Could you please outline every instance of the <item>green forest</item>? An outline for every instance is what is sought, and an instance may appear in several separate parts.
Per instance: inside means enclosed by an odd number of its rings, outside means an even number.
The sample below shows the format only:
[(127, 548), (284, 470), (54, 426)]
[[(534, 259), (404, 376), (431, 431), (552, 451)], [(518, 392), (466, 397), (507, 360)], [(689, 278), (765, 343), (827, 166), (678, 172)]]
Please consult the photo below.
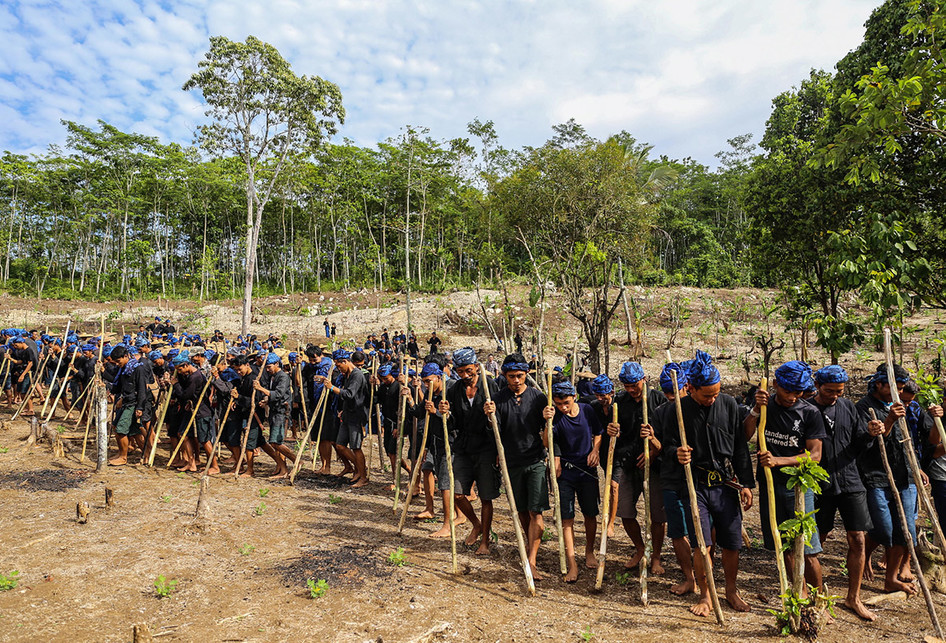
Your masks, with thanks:
[(730, 139), (711, 168), (695, 161), (654, 156), (652, 147), (625, 130), (599, 141), (574, 120), (555, 126), (542, 146), (507, 149), (493, 121), (476, 119), (452, 140), (436, 140), (424, 126), (406, 125), (398, 136), (364, 148), (344, 138), (344, 99), (331, 80), (297, 75), (273, 47), (252, 37), (241, 43), (213, 37), (206, 57), (180, 91), (200, 92), (209, 109), (191, 148), (120, 130), (102, 120), (92, 126), (64, 121), (65, 145), (31, 157), (5, 151), (0, 163), (0, 287), (12, 295), (69, 299), (220, 298), (360, 287), (431, 292), (507, 282), (530, 285), (544, 293), (547, 284), (578, 293), (616, 288), (618, 283), (710, 287), (754, 286), (780, 288), (790, 314), (817, 331), (820, 344), (835, 353), (847, 351), (865, 329), (919, 305), (946, 306), (946, 234), (944, 230), (946, 63), (940, 44), (946, 37), (946, 4), (941, 0), (889, 0), (870, 15), (864, 41), (829, 70), (813, 70), (776, 97), (760, 141), (747, 134)]

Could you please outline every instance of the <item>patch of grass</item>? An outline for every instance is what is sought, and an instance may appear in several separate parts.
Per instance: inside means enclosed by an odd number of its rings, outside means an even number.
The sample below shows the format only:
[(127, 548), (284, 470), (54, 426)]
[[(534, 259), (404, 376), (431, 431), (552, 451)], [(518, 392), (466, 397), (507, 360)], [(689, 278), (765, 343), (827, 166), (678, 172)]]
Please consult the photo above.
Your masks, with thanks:
[(305, 581), (310, 593), (310, 598), (315, 599), (323, 597), (327, 593), (328, 587), (328, 582), (324, 579), (320, 579), (317, 581), (311, 578)]
[(170, 494), (166, 494), (161, 497), (161, 501), (165, 503), (169, 503), (172, 499), (172, 497)]
[(176, 589), (178, 582), (177, 580), (167, 580), (164, 575), (159, 575), (153, 584), (156, 595), (160, 598), (166, 598), (171, 596)]
[(334, 494), (329, 494), (329, 500), (330, 504), (335, 505), (340, 504), (342, 501), (342, 497)]
[(595, 636), (591, 630), (590, 626), (586, 626), (586, 627), (580, 634), (581, 639), (586, 642), (591, 641)]
[(404, 547), (399, 547), (393, 552), (391, 552), (388, 558), (388, 561), (390, 565), (398, 567), (402, 567), (407, 564)]
[(619, 585), (624, 586), (629, 584), (634, 580), (630, 572), (619, 572), (615, 574), (615, 579)]
[(238, 549), (239, 553), (243, 556), (247, 556), (255, 550), (255, 546), (245, 543)]
[(270, 490), (269, 488), (260, 488), (259, 491), (259, 497), (261, 498), (265, 498), (269, 494)]
[(263, 515), (267, 508), (266, 502), (262, 502), (254, 509), (255, 515), (259, 516)]
[(0, 454), (4, 454), (8, 453), (9, 449), (8, 447), (0, 447)]
[(16, 569), (6, 574), (0, 573), (0, 591), (6, 591), (11, 590), (17, 587), (19, 573)]

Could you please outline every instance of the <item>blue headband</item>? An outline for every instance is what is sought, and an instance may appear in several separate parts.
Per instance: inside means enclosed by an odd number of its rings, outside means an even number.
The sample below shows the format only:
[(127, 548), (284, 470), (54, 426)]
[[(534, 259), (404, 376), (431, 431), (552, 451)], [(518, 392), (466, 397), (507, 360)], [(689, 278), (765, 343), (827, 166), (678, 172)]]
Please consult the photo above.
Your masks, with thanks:
[(328, 375), (330, 369), (333, 364), (332, 360), (327, 357), (323, 357), (319, 364), (317, 365), (316, 370), (316, 374), (323, 377)]
[(442, 376), (443, 372), (439, 365), (434, 362), (427, 362), (423, 367), (421, 371), (421, 378), (425, 378), (431, 376)]
[(777, 384), (784, 389), (795, 392), (800, 392), (808, 390), (813, 386), (811, 378), (811, 369), (805, 362), (797, 360), (792, 360), (778, 367), (775, 371), (774, 377)]
[(336, 361), (345, 360), (350, 360), (352, 355), (350, 352), (344, 349), (336, 349), (332, 354), (332, 359)]
[(570, 396), (575, 397), (577, 393), (574, 386), (568, 381), (564, 381), (552, 385), (551, 393), (553, 397), (563, 398)]
[(150, 352), (148, 356), (151, 361), (155, 361), (164, 357), (161, 352), (162, 351), (156, 350), (154, 350)]
[(167, 358), (168, 360), (172, 360), (180, 353), (180, 349), (170, 349), (167, 354)]
[(382, 377), (391, 375), (395, 375), (396, 369), (394, 365), (390, 363), (386, 363), (378, 367), (377, 373), (378, 377)]
[(291, 352), (288, 354), (288, 358), (290, 362), (294, 362), (298, 360), (298, 353), (296, 352)]
[(240, 379), (240, 375), (233, 369), (229, 367), (220, 373), (220, 377), (223, 381), (228, 382), (233, 382)]
[(619, 373), (619, 380), (625, 384), (632, 384), (646, 378), (641, 364), (636, 362), (624, 362)]
[(677, 375), (677, 386), (681, 390), (687, 382), (687, 375), (679, 364), (671, 362), (665, 365), (660, 376), (660, 384), (661, 388), (664, 392), (675, 393), (671, 371), (675, 371)]
[(502, 365), (501, 369), (504, 374), (516, 371), (529, 372), (529, 364), (522, 362), (509, 362)]
[(470, 347), (464, 347), (453, 352), (453, 362), (456, 367), (471, 365), (477, 363), (477, 359), (475, 351)]
[(594, 394), (604, 394), (604, 395), (613, 393), (614, 389), (612, 380), (605, 374), (600, 374), (591, 381), (591, 389)]
[(280, 364), (281, 360), (279, 356), (275, 353), (269, 353), (266, 358), (266, 364), (269, 365), (276, 364)]
[(834, 383), (843, 383), (848, 382), (849, 377), (844, 368), (839, 365), (829, 365), (820, 369), (814, 373), (814, 378), (817, 384)]
[(94, 351), (96, 347), (92, 344), (86, 344), (81, 347), (82, 352), (89, 351)]
[(715, 384), (720, 382), (721, 378), (719, 370), (713, 365), (711, 356), (707, 353), (698, 349), (694, 358), (689, 366), (687, 373), (688, 380), (691, 385), (698, 388)]
[(189, 352), (185, 350), (180, 352), (172, 358), (171, 363), (176, 367), (185, 364), (189, 363)]

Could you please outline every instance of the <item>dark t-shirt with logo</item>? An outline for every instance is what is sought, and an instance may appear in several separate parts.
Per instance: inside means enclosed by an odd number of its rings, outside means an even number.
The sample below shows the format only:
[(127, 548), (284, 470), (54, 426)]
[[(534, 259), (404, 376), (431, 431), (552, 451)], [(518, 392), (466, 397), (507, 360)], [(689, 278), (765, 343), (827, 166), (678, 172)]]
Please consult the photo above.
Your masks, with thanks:
[[(777, 457), (792, 457), (805, 453), (807, 440), (822, 440), (827, 437), (822, 416), (816, 407), (806, 400), (799, 400), (790, 407), (781, 406), (772, 396), (768, 405), (765, 429), (766, 446), (768, 451)], [(778, 467), (773, 469), (774, 484), (783, 486), (788, 478)]]

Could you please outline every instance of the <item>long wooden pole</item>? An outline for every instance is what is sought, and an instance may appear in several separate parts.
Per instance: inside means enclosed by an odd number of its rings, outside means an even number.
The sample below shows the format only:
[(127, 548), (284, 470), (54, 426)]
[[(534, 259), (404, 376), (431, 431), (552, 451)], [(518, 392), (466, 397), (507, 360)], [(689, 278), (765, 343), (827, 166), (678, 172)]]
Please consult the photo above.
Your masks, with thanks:
[(71, 324), (71, 319), (69, 319), (63, 336), (63, 341), (62, 350), (60, 351), (59, 358), (53, 377), (50, 384), (50, 389), (47, 393), (42, 410), (41, 409), (40, 416), (45, 414), (55, 381), (61, 367), (61, 364), (64, 357), (67, 346), (67, 341)]
[[(77, 426), (83, 414), (88, 405), (88, 398), (86, 397), (91, 389), (92, 381), (90, 381), (73, 403), (63, 419), (64, 424), (68, 420), (74, 410), (80, 408), (80, 413), (77, 419)], [(83, 403), (81, 407), (79, 403)]]
[(449, 415), (449, 410), (443, 414), (443, 424), (445, 448), (445, 455), (447, 463), (449, 486), (449, 500), (448, 505), (451, 546), (452, 570), (453, 574), (458, 574), (458, 562), (456, 542), (455, 517), (455, 480), (454, 476), (452, 455), (448, 425)]
[(384, 439), (385, 435), (381, 415), (380, 403), (375, 407), (376, 425), (378, 428), (378, 439), (379, 461), (379, 467), (382, 472), (386, 472), (387, 470), (385, 463)]
[(425, 413), (422, 441), (418, 449), (418, 458), (414, 464), (406, 498), (405, 498), (398, 526), (398, 535), (401, 535), (407, 516), (414, 489), (418, 483), (420, 474), (427, 450), (426, 446), (428, 437), (430, 413)]
[[(940, 548), (940, 552), (946, 552), (946, 539), (940, 526), (938, 514), (922, 478), (922, 470), (917, 459), (910, 432), (905, 417), (901, 417), (898, 422), (902, 436), (902, 444), (907, 456), (919, 497), (932, 524), (935, 542)], [(888, 377), (890, 387), (892, 402), (896, 404), (901, 402), (897, 388), (893, 363), (890, 328), (884, 328), (885, 355)]]
[(67, 368), (67, 374), (62, 379), (53, 404), (49, 412), (44, 421), (46, 423), (48, 423), (54, 414), (59, 402), (66, 387), (68, 375), (68, 369), (72, 369), (71, 368), (78, 353), (78, 347), (73, 352)]
[(577, 335), (573, 344), (572, 355), (572, 366), (570, 376), (570, 381), (573, 387), (575, 385), (578, 365), (577, 364), (577, 350), (579, 339)]
[[(560, 493), (556, 472), (554, 449), (553, 417), (546, 420), (546, 431), (549, 459), (549, 469), (551, 474), (554, 504), (554, 516), (558, 537), (560, 569), (562, 575), (567, 575), (567, 561), (561, 512)], [(548, 398), (548, 404), (550, 408), (554, 408), (552, 397), (552, 370), (547, 368), (546, 377), (546, 391)]]
[[(598, 565), (595, 586), (595, 590), (601, 590), (604, 578), (608, 539), (607, 530), (608, 517), (610, 513), (611, 491), (611, 479), (613, 471), (614, 452), (617, 438), (611, 438), (609, 446), (605, 472), (604, 496), (602, 508), (603, 516), (598, 561)], [(618, 424), (618, 410), (616, 402), (612, 402), (612, 423)]]
[[(254, 419), (258, 420), (255, 406), (256, 388), (254, 387), (250, 397), (250, 415), (248, 419), (242, 435), (240, 453), (234, 471), (234, 480), (239, 480), (241, 466), (245, 456), (246, 446), (248, 435)], [(259, 381), (265, 369), (265, 365), (259, 367), (260, 368), (254, 382)], [(262, 431), (262, 425), (259, 430)]]
[[(324, 388), (313, 412), (313, 413), (306, 426), (299, 449), (297, 451), (293, 466), (289, 478), (290, 485), (292, 485), (295, 477), (301, 468), (302, 461), (305, 449), (310, 437), (312, 429), (321, 409), (326, 397)], [(316, 442), (314, 450), (318, 451), (318, 445)]]
[[(401, 464), (403, 456), (404, 443), (405, 439), (404, 419), (406, 412), (406, 397), (402, 396), (399, 403), (398, 419), (397, 417), (398, 437), (397, 460), (395, 467), (394, 477), (395, 479), (394, 484), (395, 488), (394, 492), (393, 511), (396, 512), (398, 506), (400, 493), (401, 471)], [(400, 357), (400, 367), (399, 376), (404, 374), (405, 380), (404, 386), (407, 386), (407, 376), (404, 369), (405, 362), (403, 354)]]
[(201, 404), (205, 395), (211, 384), (212, 377), (208, 377), (195, 405), (192, 413), (184, 432), (182, 434), (175, 448), (168, 459), (167, 468), (171, 468), (175, 458), (184, 442), (187, 438), (196, 418)]
[[(769, 512), (765, 517), (775, 548), (776, 565), (779, 577), (780, 596), (787, 596), (789, 584), (782, 547), (781, 537), (776, 516), (776, 502), (773, 475), (770, 467), (762, 467), (766, 483)], [(767, 451), (767, 445), (765, 435), (765, 428), (767, 421), (767, 404), (761, 407), (757, 427), (758, 451)], [(763, 377), (760, 382), (759, 389), (763, 391), (767, 391), (767, 378)], [(783, 598), (783, 607), (787, 599)]]
[[(886, 472), (891, 493), (894, 498), (902, 531), (911, 559), (913, 568), (919, 581), (931, 621), (940, 640), (944, 639), (943, 633), (929, 588), (921, 567), (907, 522), (904, 508), (886, 451), (884, 437), (881, 433), (877, 438), (882, 461)], [(890, 376), (891, 392), (896, 391), (896, 381), (891, 372)], [(878, 420), (874, 409), (870, 409), (871, 419)], [(885, 333), (890, 331), (885, 329)]]
[[(644, 440), (643, 446), (644, 460), (643, 493), (644, 497), (644, 531), (643, 536), (644, 552), (640, 565), (641, 602), (645, 607), (648, 603), (648, 575), (652, 552), (652, 539), (651, 528), (652, 518), (650, 508), (650, 499), (651, 495), (650, 482), (651, 467), (650, 458), (650, 437)], [(643, 424), (648, 426), (648, 386), (645, 379), (643, 386), (642, 411), (643, 415)]]
[[(48, 350), (46, 355), (42, 361), (36, 377), (32, 381), (30, 388), (20, 405), (9, 421), (17, 420), (16, 419), (25, 407), (30, 398), (37, 389), (42, 380), (42, 374), (46, 364), (51, 354)], [(4, 383), (3, 382), (2, 368), (0, 368), (0, 384)]]
[[(368, 455), (366, 466), (366, 475), (370, 480), (370, 472), (372, 467), (373, 451), (370, 444), (372, 433), (371, 429), (372, 425), (372, 419), (373, 415), (372, 410), (374, 402), (375, 390), (375, 386), (373, 383), (370, 387), (367, 426), (367, 434), (366, 438)], [(376, 356), (372, 364), (372, 378), (376, 378), (378, 360)]]
[(321, 436), (328, 407), (328, 401), (332, 384), (332, 376), (335, 366), (333, 362), (328, 371), (326, 384), (323, 385), (323, 399), (320, 400), (321, 412), (318, 430), (314, 448), (312, 468), (314, 472), (316, 459), (319, 454), (319, 447), (321, 440)]
[(153, 440), (148, 460), (148, 466), (152, 467), (155, 459), (157, 446), (166, 415), (171, 401), (173, 384), (169, 384), (168, 388), (164, 393), (164, 397), (162, 400), (156, 420)]
[(231, 410), (234, 405), (234, 401), (232, 397), (228, 397), (228, 404), (221, 422), (218, 429), (210, 458), (204, 470), (202, 477), (204, 478), (209, 477), (209, 472), (210, 465), (219, 452), (222, 435)]
[[(520, 522), (515, 498), (512, 490), (512, 486), (498, 424), (495, 413), (489, 414), (497, 449), (497, 453), (501, 471), (515, 531), (521, 562), (526, 580), (528, 591), (531, 596), (535, 596), (535, 586), (530, 563), (528, 557), (523, 530)], [(480, 375), (487, 403), (491, 401), (491, 396), (486, 378), (485, 366), (481, 362), (480, 367)]]
[[(716, 619), (718, 624), (723, 624), (724, 620), (716, 589), (711, 559), (702, 530), (695, 486), (692, 473), (691, 465), (689, 461), (684, 467), (686, 481), (689, 497), (692, 520), (700, 554), (702, 558), (707, 585)], [(681, 444), (684, 448), (688, 447), (680, 397), (676, 394), (675, 399), (676, 412)], [(680, 391), (675, 370), (670, 370), (675, 391)], [(668, 362), (672, 361), (668, 355)]]

